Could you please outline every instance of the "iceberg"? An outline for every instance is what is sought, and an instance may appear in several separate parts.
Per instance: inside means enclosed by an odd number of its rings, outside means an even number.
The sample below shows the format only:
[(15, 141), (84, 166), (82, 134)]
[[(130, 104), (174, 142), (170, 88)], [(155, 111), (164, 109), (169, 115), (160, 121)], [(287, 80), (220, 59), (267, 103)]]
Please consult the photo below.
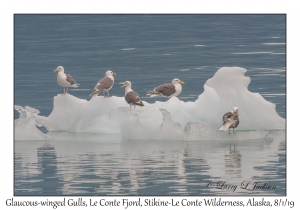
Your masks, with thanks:
[[(38, 115), (39, 111), (29, 107), (23, 108), (16, 106), (20, 114), (20, 118), (15, 121), (15, 134), (16, 139), (24, 138), (31, 139), (44, 139), (50, 136), (56, 140), (65, 135), (59, 135), (60, 132), (75, 133), (92, 133), (107, 136), (112, 135), (120, 139), (124, 137), (128, 139), (165, 139), (195, 141), (200, 140), (243, 140), (267, 138), (272, 138), (268, 130), (285, 130), (285, 119), (279, 116), (275, 109), (275, 104), (267, 101), (258, 93), (252, 93), (247, 89), (251, 79), (245, 75), (246, 69), (238, 67), (221, 67), (212, 78), (208, 79), (204, 85), (204, 92), (200, 95), (196, 101), (184, 102), (175, 97), (170, 98), (167, 102), (161, 102), (157, 101), (152, 104), (143, 101), (144, 107), (129, 108), (123, 97), (119, 97), (113, 96), (109, 98), (105, 98), (101, 96), (94, 97), (89, 100), (80, 99), (70, 94), (64, 95), (58, 95), (54, 97), (54, 105), (51, 113), (48, 117)], [(240, 122), (239, 127), (235, 129), (236, 133), (230, 134), (218, 130), (221, 124), (223, 114), (231, 110), (235, 106), (239, 107), (239, 116)], [(45, 134), (36, 129), (36, 125), (45, 127), (49, 132)], [(31, 130), (36, 132), (28, 132), (27, 129)]]
[[(250, 77), (246, 77), (245, 74), (247, 70), (243, 68), (235, 67), (221, 67), (210, 80), (209, 78), (204, 86), (204, 91), (195, 102), (195, 106), (192, 112), (199, 121), (214, 127), (220, 126), (220, 122), (222, 117), (226, 112), (230, 111), (235, 107), (239, 107), (239, 114), (240, 123), (238, 129), (245, 130), (262, 130), (285, 129), (285, 120), (279, 116), (275, 109), (276, 105), (267, 101), (258, 93), (253, 93), (248, 90), (248, 86), (251, 80)], [(214, 119), (221, 119), (218, 121)]]
[(15, 137), (14, 135), (15, 140), (44, 140), (51, 139), (51, 136), (48, 135), (42, 132), (37, 128), (35, 119), (40, 112), (38, 110), (28, 106), (23, 107), (15, 104), (14, 108), (19, 112), (20, 116), (19, 118), (14, 121), (14, 131)]

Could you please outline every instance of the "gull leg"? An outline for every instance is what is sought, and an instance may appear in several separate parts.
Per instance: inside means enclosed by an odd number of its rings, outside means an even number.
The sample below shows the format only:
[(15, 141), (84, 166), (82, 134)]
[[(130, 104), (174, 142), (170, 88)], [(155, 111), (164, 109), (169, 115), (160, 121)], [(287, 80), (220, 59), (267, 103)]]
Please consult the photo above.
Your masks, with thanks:
[(68, 86), (66, 89), (66, 95), (68, 91)]
[(230, 127), (229, 130), (229, 134), (231, 134), (230, 131)]
[(233, 129), (233, 133), (236, 133), (234, 131), (234, 127)]
[(107, 91), (108, 97), (109, 99), (109, 91)]

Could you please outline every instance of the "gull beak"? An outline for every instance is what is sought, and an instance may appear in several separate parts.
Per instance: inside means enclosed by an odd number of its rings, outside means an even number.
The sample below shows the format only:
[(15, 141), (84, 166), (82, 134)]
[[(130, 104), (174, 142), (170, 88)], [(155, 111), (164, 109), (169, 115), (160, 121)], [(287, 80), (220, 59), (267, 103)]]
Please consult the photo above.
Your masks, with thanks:
[(178, 82), (181, 84), (186, 84), (182, 81)]
[(116, 76), (117, 75), (114, 71), (113, 74), (113, 76)]
[(121, 82), (118, 84), (122, 84), (124, 85), (119, 88), (122, 88), (126, 86), (125, 83), (126, 82)]
[(56, 70), (55, 68), (54, 72), (58, 72), (57, 68)]

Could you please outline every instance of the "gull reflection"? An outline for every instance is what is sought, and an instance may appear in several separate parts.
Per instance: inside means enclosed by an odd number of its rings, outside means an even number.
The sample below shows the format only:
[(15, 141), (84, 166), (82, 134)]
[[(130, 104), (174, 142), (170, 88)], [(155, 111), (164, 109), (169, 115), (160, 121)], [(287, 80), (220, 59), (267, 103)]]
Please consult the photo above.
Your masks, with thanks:
[(242, 155), (241, 155), (239, 150), (238, 149), (237, 150), (235, 145), (231, 145), (229, 146), (229, 150), (225, 151), (224, 159), (225, 157), (225, 173), (230, 174), (228, 175), (233, 175), (239, 178), (241, 178), (242, 177), (241, 172), (241, 161)]

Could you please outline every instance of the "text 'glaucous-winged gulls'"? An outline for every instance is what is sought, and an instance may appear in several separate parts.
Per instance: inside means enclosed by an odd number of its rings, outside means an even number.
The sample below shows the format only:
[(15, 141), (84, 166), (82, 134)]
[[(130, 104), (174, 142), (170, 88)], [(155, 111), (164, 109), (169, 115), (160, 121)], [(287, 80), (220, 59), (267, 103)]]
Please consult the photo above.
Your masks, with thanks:
[(182, 84), (184, 84), (184, 82), (179, 80), (179, 79), (176, 78), (172, 80), (172, 84), (170, 83), (166, 83), (157, 87), (152, 91), (146, 92), (148, 93), (146, 94), (151, 96), (149, 97), (162, 96), (170, 98), (174, 96), (178, 96), (182, 91)]
[(103, 96), (106, 97), (105, 95), (104, 92), (107, 92), (108, 96), (107, 97), (109, 97), (109, 91), (112, 87), (114, 83), (114, 76), (118, 75), (114, 72), (110, 70), (109, 69), (106, 73), (105, 77), (99, 80), (90, 96), (93, 97), (97, 96), (100, 92), (103, 92)]
[(61, 94), (63, 95), (67, 94), (68, 90), (68, 87), (78, 87), (79, 84), (75, 82), (75, 81), (71, 75), (70, 74), (66, 74), (65, 75), (63, 66), (58, 66), (54, 71), (54, 72), (58, 72), (57, 77), (57, 81), (60, 86), (64, 87), (64, 93)]
[(227, 131), (228, 127), (229, 129), (229, 135), (230, 133), (230, 128), (233, 128), (233, 134), (234, 132), (234, 128), (238, 127), (239, 123), (239, 116), (238, 118), (239, 114), (238, 107), (234, 107), (232, 111), (230, 112), (225, 113), (222, 120), (222, 126), (219, 130)]
[(132, 90), (131, 87), (132, 86), (130, 81), (124, 81), (126, 82), (121, 82), (118, 84), (122, 84), (121, 88), (124, 87), (125, 87), (125, 101), (131, 106), (129, 107), (134, 106), (134, 110), (136, 105), (139, 106), (144, 106), (144, 104), (143, 104), (139, 95), (139, 94)]

